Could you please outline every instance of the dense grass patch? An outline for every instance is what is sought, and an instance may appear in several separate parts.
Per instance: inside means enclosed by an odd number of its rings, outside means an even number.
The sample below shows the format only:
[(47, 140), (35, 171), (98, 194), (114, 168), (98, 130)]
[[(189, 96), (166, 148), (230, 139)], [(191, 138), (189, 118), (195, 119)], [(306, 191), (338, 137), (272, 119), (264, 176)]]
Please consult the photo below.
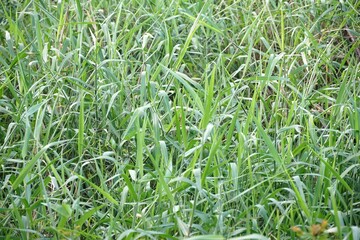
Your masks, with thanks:
[(205, 1), (165, 0), (91, 1), (9, 0), (0, 2), (0, 188), (0, 235), (8, 239), (54, 238), (59, 239), (172, 239), (191, 237), (198, 239), (291, 239), (300, 234), (304, 238), (359, 239), (360, 233), (360, 63), (359, 46), (360, 24), (360, 1), (249, 1)]

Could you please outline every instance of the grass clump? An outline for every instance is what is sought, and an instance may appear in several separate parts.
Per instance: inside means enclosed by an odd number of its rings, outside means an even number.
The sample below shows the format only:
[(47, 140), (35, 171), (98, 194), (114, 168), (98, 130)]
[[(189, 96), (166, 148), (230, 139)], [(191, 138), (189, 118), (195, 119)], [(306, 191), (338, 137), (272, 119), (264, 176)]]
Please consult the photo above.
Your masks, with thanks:
[(358, 1), (141, 1), (56, 1), (24, 0), (14, 5), (9, 1), (1, 2), (0, 49), (0, 162), (2, 170), (0, 174), (0, 234), (6, 239), (32, 239), (36, 238), (85, 239), (291, 239), (298, 235), (303, 238), (358, 239), (360, 234), (360, 179), (359, 174), (360, 104), (359, 21)]

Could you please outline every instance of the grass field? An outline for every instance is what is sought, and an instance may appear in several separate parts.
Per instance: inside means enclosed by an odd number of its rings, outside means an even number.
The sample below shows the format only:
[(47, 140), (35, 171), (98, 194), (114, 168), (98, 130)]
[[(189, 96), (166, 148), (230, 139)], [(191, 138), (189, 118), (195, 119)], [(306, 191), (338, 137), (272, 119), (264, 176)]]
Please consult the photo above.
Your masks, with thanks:
[(0, 3), (0, 239), (294, 239), (360, 239), (360, 0), (309, 0), (255, 0), (162, 0), (92, 1), (6, 0)]

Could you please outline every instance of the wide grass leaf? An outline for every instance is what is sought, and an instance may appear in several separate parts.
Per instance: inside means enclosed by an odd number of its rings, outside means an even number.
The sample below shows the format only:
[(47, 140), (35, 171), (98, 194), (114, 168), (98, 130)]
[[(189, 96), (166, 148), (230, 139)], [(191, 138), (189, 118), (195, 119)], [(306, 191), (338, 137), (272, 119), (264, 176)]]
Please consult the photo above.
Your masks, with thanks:
[(53, 142), (49, 144), (44, 147), (28, 162), (25, 165), (22, 169), (18, 176), (15, 180), (12, 185), (14, 189), (17, 189), (20, 184), (24, 179), (27, 174), (30, 173), (32, 168), (35, 164), (41, 157), (46, 151), (48, 149), (54, 146), (55, 146), (68, 142), (68, 140), (60, 140), (62, 141)]
[(104, 199), (106, 199), (112, 203), (116, 205), (119, 205), (118, 201), (117, 201), (107, 192), (93, 183), (89, 180), (82, 176), (75, 173), (74, 173), (78, 178), (84, 181), (90, 185), (90, 186), (96, 190), (106, 198)]

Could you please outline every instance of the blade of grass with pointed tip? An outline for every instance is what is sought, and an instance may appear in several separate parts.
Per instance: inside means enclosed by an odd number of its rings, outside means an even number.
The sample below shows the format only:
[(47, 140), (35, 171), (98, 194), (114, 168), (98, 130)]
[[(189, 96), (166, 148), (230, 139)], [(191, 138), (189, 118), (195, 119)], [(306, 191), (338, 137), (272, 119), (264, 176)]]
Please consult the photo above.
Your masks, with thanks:
[(189, 83), (188, 79), (186, 80), (185, 81), (184, 74), (177, 72), (175, 72), (168, 68), (164, 66), (162, 67), (165, 69), (173, 75), (185, 88), (188, 91), (195, 102), (197, 106), (201, 111), (202, 112), (204, 112), (204, 108), (203, 107), (202, 102), (199, 96), (195, 91), (194, 89)]
[(90, 218), (99, 210), (105, 206), (106, 205), (100, 205), (100, 206), (93, 208), (83, 214), (79, 219), (75, 221), (75, 225), (80, 226), (81, 226)]
[(276, 162), (283, 170), (286, 174), (288, 178), (289, 182), (293, 189), (296, 195), (297, 200), (301, 208), (309, 220), (311, 219), (311, 214), (307, 205), (305, 201), (302, 197), (300, 193), (289, 174), (286, 168), (270, 138), (267, 134), (263, 128), (261, 122), (256, 118), (252, 118), (255, 122), (261, 137), (262, 137), (266, 144), (269, 149), (270, 153)]
[(81, 89), (79, 98), (80, 104), (79, 120), (78, 127), (78, 156), (81, 157), (83, 153), (84, 143), (84, 106), (84, 95), (82, 90)]
[(106, 198), (107, 200), (116, 205), (119, 205), (118, 201), (117, 201), (107, 192), (93, 183), (91, 181), (80, 175), (75, 173), (72, 173), (75, 175), (80, 179), (84, 181), (90, 185), (90, 186), (96, 190)]
[(23, 180), (27, 174), (31, 172), (31, 169), (40, 158), (45, 151), (50, 148), (54, 146), (59, 145), (63, 143), (68, 142), (68, 140), (60, 140), (62, 141), (53, 142), (49, 144), (44, 147), (28, 162), (26, 164), (22, 169), (15, 181), (14, 180), (13, 187), (15, 189), (17, 189), (20, 184)]
[(201, 123), (201, 129), (203, 129), (207, 126), (210, 121), (211, 117), (211, 110), (214, 92), (215, 75), (216, 73), (217, 66), (218, 65), (214, 64), (210, 77), (210, 81), (208, 82), (206, 78), (205, 93), (205, 108), (203, 113), (203, 117)]
[(331, 172), (342, 185), (348, 190), (350, 194), (354, 194), (354, 190), (352, 189), (351, 188), (341, 176), (338, 171), (335, 170), (322, 156), (318, 154), (318, 153), (315, 149), (311, 148), (310, 149), (319, 159), (325, 166), (327, 170)]
[(177, 60), (174, 66), (174, 70), (176, 71), (178, 70), (185, 55), (191, 42), (194, 35), (196, 31), (199, 27), (199, 22), (201, 18), (202, 12), (207, 8), (210, 3), (210, 1), (207, 1), (206, 5), (205, 3), (204, 5), (200, 11), (192, 26), (185, 42), (181, 50)]

